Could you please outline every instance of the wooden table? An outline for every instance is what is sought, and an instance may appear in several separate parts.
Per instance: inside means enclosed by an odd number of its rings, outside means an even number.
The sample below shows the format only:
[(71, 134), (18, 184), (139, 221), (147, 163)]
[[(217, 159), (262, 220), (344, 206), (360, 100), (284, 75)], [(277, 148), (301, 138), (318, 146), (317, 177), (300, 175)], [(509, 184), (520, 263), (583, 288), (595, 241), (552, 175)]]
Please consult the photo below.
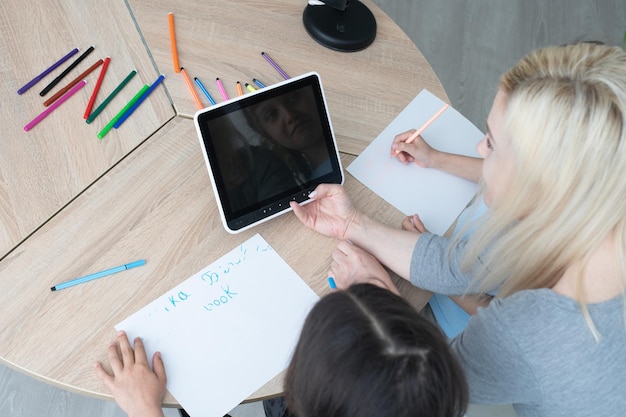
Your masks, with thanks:
[[(0, 131), (0, 259), (151, 135), (176, 115), (163, 89), (155, 92), (119, 130), (113, 130), (101, 141), (95, 136), (145, 83), (152, 83), (157, 73), (123, 0), (99, 1), (30, 1), (4, 0), (0, 12), (0, 49), (3, 57), (0, 66), (0, 105), (4, 115)], [(84, 122), (83, 115), (100, 70), (93, 71), (87, 78), (87, 85), (29, 132), (22, 130), (26, 124), (45, 109), (42, 103), (99, 59), (108, 56), (112, 58), (95, 105), (100, 104), (133, 68), (138, 73), (96, 119), (89, 125)], [(66, 65), (51, 74), (22, 95), (17, 94), (18, 89), (75, 47), (81, 49)], [(92, 44), (96, 49), (42, 99), (38, 93), (73, 60)]]
[[(174, 12), (179, 61), (192, 78), (198, 77), (217, 101), (222, 101), (214, 80), (219, 77), (231, 97), (236, 95), (235, 81), (252, 83), (253, 77), (270, 84), (284, 80), (261, 56), (262, 51), (268, 53), (289, 75), (294, 76), (314, 70), (320, 73), (340, 151), (357, 155), (381, 132), (422, 89), (426, 88), (443, 100), (448, 101), (444, 90), (429, 64), (410, 39), (386, 14), (370, 1), (364, 1), (376, 16), (378, 26), (377, 37), (373, 44), (363, 51), (354, 53), (338, 53), (322, 46), (310, 38), (302, 24), (302, 15), (306, 2), (293, 0), (199, 1), (172, 2), (167, 0), (129, 0), (129, 4), (159, 70), (166, 75), (168, 88), (179, 116), (191, 117), (197, 110), (181, 74), (174, 72), (168, 29), (167, 12)], [(197, 90), (204, 104), (209, 105), (208, 100)]]
[[(326, 50), (310, 39), (301, 26), (302, 4), (287, 0), (215, 2), (186, 2), (185, 6), (163, 2), (130, 0), (129, 10), (123, 2), (82, 2), (69, 0), (45, 7), (12, 2), (0, 17), (3, 47), (10, 52), (21, 46), (12, 61), (3, 64), (11, 76), (2, 78), (2, 104), (19, 116), (3, 125), (0, 180), (2, 226), (12, 233), (3, 242), (0, 266), (0, 360), (15, 369), (65, 389), (100, 398), (112, 398), (93, 373), (93, 362), (106, 360), (106, 346), (114, 337), (114, 325), (258, 232), (320, 296), (328, 291), (325, 279), (335, 241), (304, 228), (291, 212), (239, 235), (228, 235), (222, 227), (191, 117), (195, 107), (183, 79), (173, 71), (167, 31), (167, 12), (175, 12), (180, 61), (194, 75), (207, 80), (219, 76), (233, 90), (235, 80), (250, 82), (255, 77), (271, 83), (281, 79), (260, 55), (261, 49), (269, 53), (289, 73), (297, 74), (316, 69), (322, 77), (345, 167), (372, 140), (423, 87), (447, 99), (428, 63), (401, 30), (371, 2), (366, 2), (378, 20), (378, 38), (366, 51), (346, 54)], [(94, 138), (99, 128), (85, 125), (81, 118), (88, 93), (65, 104), (32, 131), (25, 134), (21, 127), (40, 110), (37, 92), (18, 97), (14, 91), (77, 44), (97, 43), (97, 51), (109, 51), (112, 59), (106, 90), (112, 89), (133, 63), (142, 70), (142, 82), (151, 83), (158, 73), (166, 74), (165, 89), (159, 89), (121, 129), (110, 133), (102, 142)], [(399, 225), (403, 215), (347, 174), (345, 186), (359, 208), (382, 222)], [(56, 283), (145, 257), (146, 266), (55, 293), (48, 289)], [(48, 34), (19, 34), (17, 29), (31, 19), (52, 33), (63, 15), (72, 24), (62, 40)], [(277, 395), (283, 389), (279, 375), (251, 396), (249, 400)], [(419, 307), (425, 304), (428, 295), (404, 284), (400, 290)], [(134, 25), (134, 17), (149, 49), (145, 49)], [(165, 405), (177, 406), (176, 400), (168, 394)], [(180, 117), (173, 117), (169, 94)], [(53, 37), (56, 45), (42, 48)], [(111, 108), (102, 123), (117, 111)], [(133, 95), (139, 83), (125, 92)], [(156, 71), (151, 64), (148, 51), (155, 61)], [(118, 42), (121, 33), (126, 42)]]

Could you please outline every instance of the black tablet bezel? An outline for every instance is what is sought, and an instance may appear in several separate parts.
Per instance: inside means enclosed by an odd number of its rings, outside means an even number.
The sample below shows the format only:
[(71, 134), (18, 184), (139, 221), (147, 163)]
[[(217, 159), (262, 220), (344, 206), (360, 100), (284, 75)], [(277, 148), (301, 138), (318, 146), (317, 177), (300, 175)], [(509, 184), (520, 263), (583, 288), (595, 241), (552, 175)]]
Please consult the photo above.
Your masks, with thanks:
[[(277, 216), (291, 210), (289, 202), (308, 203), (310, 194), (320, 183), (334, 183), (343, 184), (344, 176), (340, 158), (319, 74), (310, 72), (238, 97), (208, 108), (198, 111), (194, 116), (194, 121), (205, 161), (211, 180), (222, 222), (226, 230), (231, 233), (238, 233)], [(214, 139), (209, 127), (211, 121), (250, 106), (257, 105), (266, 100), (303, 88), (311, 87), (314, 93), (318, 114), (324, 135), (326, 148), (328, 152), (332, 169), (330, 173), (310, 180), (303, 184), (237, 211), (233, 211), (228, 197), (215, 147), (213, 143)]]

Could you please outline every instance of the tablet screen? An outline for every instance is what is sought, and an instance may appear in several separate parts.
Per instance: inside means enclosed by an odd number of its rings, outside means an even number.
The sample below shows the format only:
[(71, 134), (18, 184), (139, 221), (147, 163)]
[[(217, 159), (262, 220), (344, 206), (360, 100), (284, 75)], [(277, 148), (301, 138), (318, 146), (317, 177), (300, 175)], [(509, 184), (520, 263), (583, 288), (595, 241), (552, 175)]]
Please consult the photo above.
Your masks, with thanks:
[(194, 120), (224, 226), (231, 233), (238, 232), (290, 210), (289, 201), (306, 202), (309, 194), (319, 183), (343, 183), (343, 173), (319, 75), (315, 73), (308, 73), (230, 100), (197, 112)]

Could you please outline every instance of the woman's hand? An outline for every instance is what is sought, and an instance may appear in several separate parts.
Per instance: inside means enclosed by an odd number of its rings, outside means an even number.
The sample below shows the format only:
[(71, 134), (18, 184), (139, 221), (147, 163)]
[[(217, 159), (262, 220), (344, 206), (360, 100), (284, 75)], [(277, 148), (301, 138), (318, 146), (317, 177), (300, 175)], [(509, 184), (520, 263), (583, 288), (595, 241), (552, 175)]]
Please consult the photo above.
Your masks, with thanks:
[(332, 260), (329, 272), (329, 276), (334, 278), (338, 288), (343, 289), (347, 288), (353, 284), (360, 283), (370, 283), (389, 290), (399, 295), (399, 291), (386, 270), (375, 257), (363, 249), (347, 241), (341, 240), (332, 254)]
[(310, 194), (311, 202), (305, 205), (301, 206), (292, 201), (290, 204), (297, 218), (308, 227), (324, 235), (344, 240), (348, 238), (349, 229), (357, 217), (359, 213), (353, 205), (342, 186), (335, 184), (321, 184)]
[(425, 227), (423, 223), (417, 214), (413, 214), (415, 215), (408, 216), (403, 219), (402, 225), (402, 229), (404, 230), (422, 233), (429, 233)]
[(392, 143), (391, 152), (391, 156), (396, 158), (404, 164), (415, 163), (421, 167), (428, 168), (433, 167), (433, 158), (438, 151), (435, 150), (427, 144), (421, 136), (419, 136), (410, 144), (406, 143), (407, 139), (416, 131), (413, 129), (406, 132), (396, 135)]
[(109, 374), (98, 361), (95, 366), (97, 376), (106, 386), (110, 390), (119, 406), (131, 417), (163, 417), (162, 404), (166, 389), (166, 378), (164, 366), (159, 352), (155, 353), (152, 359), (152, 370), (150, 367), (142, 340), (138, 337), (134, 341), (134, 352), (124, 332), (118, 332), (117, 342), (111, 344), (108, 349), (109, 360), (113, 373)]

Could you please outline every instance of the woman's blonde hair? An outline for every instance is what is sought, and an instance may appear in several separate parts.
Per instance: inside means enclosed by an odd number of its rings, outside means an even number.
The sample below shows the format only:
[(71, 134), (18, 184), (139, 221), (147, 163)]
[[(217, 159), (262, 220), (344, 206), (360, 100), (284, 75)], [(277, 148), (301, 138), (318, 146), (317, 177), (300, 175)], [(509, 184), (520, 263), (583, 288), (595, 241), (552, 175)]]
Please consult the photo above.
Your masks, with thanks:
[[(590, 254), (611, 234), (615, 237), (623, 275), (626, 238), (626, 53), (619, 48), (593, 43), (542, 48), (528, 54), (502, 76), (500, 86), (506, 97), (504, 125), (516, 158), (512, 182), (497, 203), (497, 210), (490, 211), (467, 245), (468, 251), (463, 263), (466, 268), (472, 268), (481, 290), (498, 290), (498, 296), (506, 296), (524, 289), (549, 288), (555, 284), (567, 267), (580, 260), (584, 265)], [(578, 298), (585, 312), (584, 293)]]

